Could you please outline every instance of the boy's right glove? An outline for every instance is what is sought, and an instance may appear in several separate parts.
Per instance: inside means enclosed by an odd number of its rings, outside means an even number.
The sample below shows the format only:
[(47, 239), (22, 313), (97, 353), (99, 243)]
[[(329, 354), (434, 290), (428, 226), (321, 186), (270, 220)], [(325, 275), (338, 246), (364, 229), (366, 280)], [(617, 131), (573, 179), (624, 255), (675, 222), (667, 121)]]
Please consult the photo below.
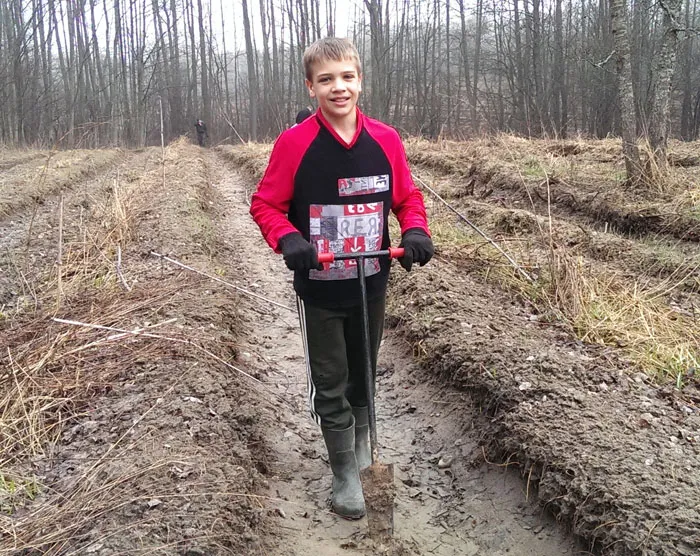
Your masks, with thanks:
[(290, 270), (299, 271), (307, 271), (312, 269), (323, 270), (323, 264), (319, 263), (316, 249), (297, 232), (293, 232), (282, 236), (279, 240), (279, 246), (282, 252), (285, 263)]
[(404, 257), (398, 259), (400, 264), (406, 271), (410, 271), (414, 262), (419, 263), (421, 267), (428, 262), (432, 257), (434, 253), (434, 247), (431, 239), (425, 231), (420, 228), (411, 228), (404, 233), (399, 247), (403, 247), (405, 251)]

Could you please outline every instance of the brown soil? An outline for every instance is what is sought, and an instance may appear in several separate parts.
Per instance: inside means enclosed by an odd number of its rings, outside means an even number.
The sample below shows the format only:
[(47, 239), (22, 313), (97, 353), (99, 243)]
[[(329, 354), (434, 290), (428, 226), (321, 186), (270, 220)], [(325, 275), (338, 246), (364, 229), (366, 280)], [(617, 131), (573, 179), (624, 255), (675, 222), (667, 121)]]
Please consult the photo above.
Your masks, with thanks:
[(394, 501), (396, 495), (394, 481), (394, 471), (393, 464), (385, 464), (378, 461), (361, 471), (361, 479), (367, 514), (368, 529), (370, 538), (376, 541), (381, 540), (388, 542), (393, 535), (394, 523)]
[[(330, 473), (320, 431), (306, 414), (306, 380), (290, 274), (264, 243), (246, 210), (254, 180), (238, 172), (229, 149), (207, 151), (179, 141), (166, 149), (164, 180), (158, 150), (118, 155), (96, 174), (80, 170), (70, 184), (44, 191), (41, 204), (10, 203), (2, 221), (0, 292), (3, 388), (8, 391), (23, 377), (49, 432), (32, 446), (4, 433), (0, 491), (0, 554), (116, 554), (455, 555), (694, 554), (700, 542), (700, 485), (697, 478), (700, 391), (691, 376), (684, 390), (657, 386), (632, 369), (619, 350), (581, 344), (565, 327), (539, 319), (531, 305), (487, 282), (472, 264), (439, 251), (433, 263), (407, 274), (396, 265), (392, 273), (388, 329), (380, 351), (377, 406), (380, 460), (395, 466), (395, 535), (389, 543), (369, 539), (367, 519), (350, 523), (329, 512)], [(64, 260), (57, 272), (59, 190), (63, 190)], [(209, 278), (151, 255), (154, 250), (205, 273)], [(32, 168), (39, 158), (29, 157), (11, 169)], [(1, 413), (4, 427), (12, 415), (6, 399)], [(115, 271), (116, 245), (121, 246), (121, 268)], [(117, 204), (131, 217), (118, 218)], [(51, 322), (52, 315), (75, 323)]]

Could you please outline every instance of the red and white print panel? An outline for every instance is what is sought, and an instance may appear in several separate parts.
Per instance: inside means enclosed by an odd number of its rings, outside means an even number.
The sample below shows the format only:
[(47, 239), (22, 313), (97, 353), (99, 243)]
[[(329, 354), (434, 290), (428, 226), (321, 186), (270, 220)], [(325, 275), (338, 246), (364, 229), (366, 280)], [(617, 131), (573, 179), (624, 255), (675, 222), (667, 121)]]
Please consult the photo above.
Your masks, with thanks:
[[(383, 202), (342, 205), (310, 205), (310, 240), (316, 247), (318, 252), (348, 253), (380, 250), (384, 227)], [(309, 278), (319, 280), (337, 280), (357, 278), (356, 260), (348, 259), (325, 264), (323, 271), (310, 271)], [(365, 270), (367, 277), (380, 271), (379, 259), (365, 259)]]
[(338, 179), (338, 192), (341, 197), (355, 195), (370, 194), (388, 191), (390, 183), (389, 174), (384, 175), (368, 176), (345, 178)]

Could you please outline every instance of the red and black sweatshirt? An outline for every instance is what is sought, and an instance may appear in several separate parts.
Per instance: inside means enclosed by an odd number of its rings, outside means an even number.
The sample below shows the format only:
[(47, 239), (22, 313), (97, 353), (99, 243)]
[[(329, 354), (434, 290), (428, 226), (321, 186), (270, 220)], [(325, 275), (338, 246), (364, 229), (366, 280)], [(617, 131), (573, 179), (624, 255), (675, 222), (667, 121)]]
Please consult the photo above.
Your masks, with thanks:
[[(338, 135), (319, 110), (311, 117), (282, 133), (275, 142), (267, 169), (252, 199), (250, 212), (269, 245), (279, 254), (279, 238), (292, 232), (298, 232), (315, 246), (318, 252), (348, 252), (386, 250), (390, 244), (388, 225), (389, 210), (393, 211), (399, 221), (402, 233), (411, 228), (419, 228), (429, 233), (422, 194), (414, 185), (400, 137), (394, 129), (380, 122), (365, 116), (357, 108), (357, 130), (349, 145)], [(325, 264), (322, 271), (295, 272), (294, 286), (297, 293), (306, 303), (327, 308), (349, 307), (361, 303), (354, 259)], [(384, 294), (387, 284), (390, 260), (365, 259), (368, 299), (375, 299)]]

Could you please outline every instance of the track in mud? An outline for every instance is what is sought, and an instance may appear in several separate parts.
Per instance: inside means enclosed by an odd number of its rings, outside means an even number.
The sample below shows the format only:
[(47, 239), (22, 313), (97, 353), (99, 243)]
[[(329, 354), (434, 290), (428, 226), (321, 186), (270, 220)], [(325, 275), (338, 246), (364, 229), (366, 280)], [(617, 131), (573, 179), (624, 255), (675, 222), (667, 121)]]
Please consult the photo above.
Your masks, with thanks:
[[(484, 463), (479, 446), (479, 417), (463, 394), (436, 384), (426, 383), (424, 374), (413, 363), (409, 347), (388, 330), (380, 350), (378, 389), (378, 429), (381, 461), (395, 463), (397, 488), (395, 545), (388, 547), (376, 546), (367, 538), (366, 518), (354, 523), (337, 518), (327, 509), (331, 477), (320, 432), (308, 415), (306, 400), (306, 374), (296, 313), (268, 306), (264, 315), (249, 315), (249, 347), (242, 347), (244, 356), (289, 403), (280, 404), (277, 415), (265, 415), (270, 449), (266, 463), (271, 498), (265, 504), (275, 523), (275, 531), (268, 539), (270, 554), (307, 555), (376, 554), (495, 555), (515, 554), (544, 556), (579, 553), (573, 540), (544, 511), (527, 502), (527, 486), (505, 466)], [(251, 187), (242, 176), (227, 171), (216, 185), (225, 200), (224, 217), (221, 224), (224, 236), (236, 254), (236, 283), (294, 308), (291, 278), (281, 259), (267, 247), (247, 213), (244, 193)]]

